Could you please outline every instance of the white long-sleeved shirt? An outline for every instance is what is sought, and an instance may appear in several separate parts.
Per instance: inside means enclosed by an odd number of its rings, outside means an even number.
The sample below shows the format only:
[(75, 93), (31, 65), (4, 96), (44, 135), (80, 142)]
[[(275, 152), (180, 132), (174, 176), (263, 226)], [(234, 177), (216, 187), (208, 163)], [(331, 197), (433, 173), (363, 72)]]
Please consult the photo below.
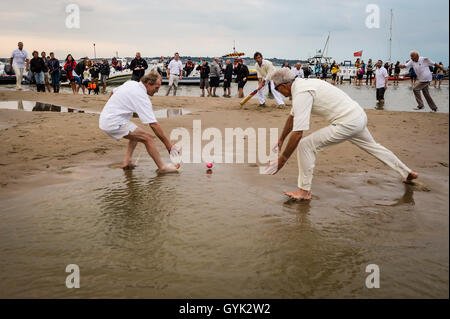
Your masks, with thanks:
[(275, 68), (272, 63), (272, 62), (263, 59), (261, 66), (257, 63), (255, 63), (255, 67), (257, 74), (258, 79), (260, 78), (268, 80), (270, 80), (272, 74), (275, 70)]
[(313, 102), (310, 111), (312, 114), (316, 114), (321, 116), (331, 123), (345, 123), (355, 119), (361, 116), (365, 113), (361, 106), (355, 101), (348, 96), (345, 92), (325, 81), (318, 79), (307, 79), (297, 78), (292, 85), (291, 89), (292, 97), (292, 109), (295, 114), (303, 114), (302, 109), (308, 106), (301, 102), (305, 99), (302, 98), (304, 92), (310, 92), (313, 98)]

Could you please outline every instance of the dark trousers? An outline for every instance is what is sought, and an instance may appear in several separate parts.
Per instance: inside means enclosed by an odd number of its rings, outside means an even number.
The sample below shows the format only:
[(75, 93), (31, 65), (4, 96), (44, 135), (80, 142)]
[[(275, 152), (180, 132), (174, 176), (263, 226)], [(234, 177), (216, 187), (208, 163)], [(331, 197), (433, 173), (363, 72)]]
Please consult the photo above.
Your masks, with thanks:
[(55, 93), (59, 92), (60, 82), (60, 72), (58, 71), (53, 71), (51, 74), (51, 79), (53, 88)]
[(418, 82), (420, 83), (416, 84), (413, 90), (416, 100), (418, 104), (418, 108), (423, 108), (424, 104), (421, 97), (421, 90), (429, 106), (433, 111), (437, 110), (437, 107), (434, 102), (429, 93), (429, 83), (431, 82)]
[(366, 76), (366, 86), (369, 82), (370, 80), (370, 85), (372, 85), (372, 75), (373, 71), (367, 71)]
[(377, 88), (376, 91), (376, 97), (377, 101), (384, 100), (385, 89), (384, 87), (382, 88)]

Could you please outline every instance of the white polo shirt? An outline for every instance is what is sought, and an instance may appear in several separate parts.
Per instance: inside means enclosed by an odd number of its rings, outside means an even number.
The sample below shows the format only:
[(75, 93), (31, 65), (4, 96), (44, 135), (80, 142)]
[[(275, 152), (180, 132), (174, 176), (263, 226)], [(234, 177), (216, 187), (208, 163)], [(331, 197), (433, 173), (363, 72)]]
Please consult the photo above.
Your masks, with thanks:
[(432, 74), (429, 68), (430, 66), (434, 66), (435, 63), (429, 59), (425, 57), (419, 57), (419, 61), (415, 62), (411, 60), (404, 65), (408, 68), (408, 69), (412, 67), (413, 67), (415, 73), (416, 73), (418, 81), (421, 82), (428, 82), (432, 81)]
[(386, 69), (383, 66), (379, 68), (376, 68), (375, 72), (374, 72), (376, 80), (376, 88), (384, 88), (384, 87), (386, 83), (386, 78), (388, 77), (388, 73)]
[(294, 67), (294, 68), (291, 69), (292, 74), (296, 77), (304, 78), (304, 72), (302, 68), (298, 69)]
[(139, 82), (130, 80), (113, 90), (113, 94), (107, 102), (100, 115), (99, 124), (100, 129), (105, 131), (116, 130), (122, 125), (128, 123), (133, 115), (133, 113), (137, 113), (142, 123), (147, 124), (158, 122), (157, 121), (152, 108), (152, 104), (150, 98), (147, 93), (146, 88), (142, 82)]
[(310, 114), (316, 114), (321, 116), (331, 123), (345, 123), (365, 115), (364, 111), (358, 103), (350, 98), (347, 94), (338, 88), (327, 82), (319, 79), (307, 79), (297, 78), (292, 85), (291, 89), (292, 97), (292, 108), (291, 113), (294, 117), (294, 130), (309, 130)]
[(29, 58), (27, 52), (23, 49), (21, 50), (17, 49), (16, 49), (12, 52), (11, 57), (12, 59), (13, 57), (13, 67), (21, 68), (25, 68), (26, 64), (26, 59), (28, 59)]
[(170, 68), (170, 74), (175, 75), (180, 75), (183, 69), (183, 66), (180, 60), (177, 61), (174, 59), (169, 63), (168, 68), (169, 70)]

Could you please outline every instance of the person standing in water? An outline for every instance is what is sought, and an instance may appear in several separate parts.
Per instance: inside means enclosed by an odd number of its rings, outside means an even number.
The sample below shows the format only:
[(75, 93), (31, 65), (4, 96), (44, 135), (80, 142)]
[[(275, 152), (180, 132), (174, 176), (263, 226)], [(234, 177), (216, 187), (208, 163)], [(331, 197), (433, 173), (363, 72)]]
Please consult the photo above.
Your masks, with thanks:
[(231, 60), (227, 59), (229, 60), (226, 60), (226, 66), (224, 72), (224, 80), (223, 84), (224, 92), (223, 96), (226, 97), (231, 97), (231, 85), (233, 73), (233, 65), (231, 64)]
[(179, 59), (179, 54), (175, 52), (174, 59), (169, 62), (167, 69), (167, 78), (169, 79), (167, 93), (166, 91), (166, 96), (168, 96), (173, 86), (174, 91), (173, 92), (173, 96), (176, 96), (176, 94), (178, 87), (178, 83), (182, 78), (183, 67), (182, 63)]
[(376, 87), (376, 95), (377, 103), (380, 107), (384, 106), (384, 95), (387, 88), (388, 82), (388, 73), (381, 60), (378, 60), (378, 61), (376, 65), (375, 76), (373, 86)]
[[(311, 191), (313, 175), (317, 153), (327, 147), (345, 141), (349, 141), (381, 161), (396, 171), (409, 183), (418, 178), (418, 174), (410, 169), (398, 159), (396, 155), (375, 141), (367, 127), (367, 117), (364, 109), (344, 92), (335, 86), (321, 80), (295, 78), (289, 70), (281, 69), (274, 72), (272, 78), (277, 89), (286, 97), (292, 96), (293, 100), (291, 112), (287, 119), (281, 136), (277, 144), (279, 156), (276, 160), (270, 162), (266, 169), (267, 174), (275, 174), (282, 169), (294, 151), (297, 149), (297, 155), (299, 171), (298, 180), (298, 188), (292, 192), (283, 192), (290, 198), (300, 200), (308, 200), (312, 198)], [(303, 138), (303, 133), (310, 129), (310, 121), (311, 113), (319, 115), (329, 121), (330, 125), (312, 133)], [(290, 133), (289, 140), (283, 152), (281, 150), (284, 142)]]
[(371, 58), (369, 58), (366, 68), (366, 84), (367, 86), (370, 82), (370, 86), (372, 86), (373, 67), (373, 63)]
[(160, 173), (178, 172), (179, 164), (174, 167), (164, 164), (158, 151), (153, 136), (142, 128), (140, 128), (130, 121), (135, 112), (143, 124), (148, 124), (156, 135), (165, 146), (168, 152), (172, 155), (179, 155), (178, 151), (166, 136), (156, 119), (154, 114), (150, 97), (157, 93), (161, 85), (161, 77), (158, 72), (153, 71), (142, 77), (140, 81), (127, 81), (122, 85), (114, 89), (109, 99), (101, 112), (99, 120), (99, 127), (108, 135), (118, 141), (123, 138), (129, 140), (128, 147), (122, 167), (124, 169), (133, 169), (137, 165), (131, 161), (133, 153), (138, 143), (143, 143), (148, 153), (152, 158), (157, 166)]
[(249, 74), (249, 70), (247, 66), (244, 64), (242, 59), (236, 59), (235, 62), (234, 72), (236, 75), (236, 81), (238, 84), (238, 98), (243, 98), (244, 96), (243, 89), (245, 86), (247, 82)]
[(413, 68), (417, 76), (419, 83), (415, 85), (413, 90), (416, 100), (418, 104), (414, 109), (419, 110), (424, 108), (424, 104), (421, 97), (421, 92), (422, 92), (429, 106), (433, 112), (437, 112), (438, 109), (431, 96), (429, 93), (429, 85), (432, 80), (432, 74), (429, 67), (432, 66), (443, 69), (444, 71), (444, 67), (440, 65), (425, 57), (421, 57), (417, 51), (413, 50), (410, 53), (411, 60), (404, 65), (399, 65), (400, 68)]

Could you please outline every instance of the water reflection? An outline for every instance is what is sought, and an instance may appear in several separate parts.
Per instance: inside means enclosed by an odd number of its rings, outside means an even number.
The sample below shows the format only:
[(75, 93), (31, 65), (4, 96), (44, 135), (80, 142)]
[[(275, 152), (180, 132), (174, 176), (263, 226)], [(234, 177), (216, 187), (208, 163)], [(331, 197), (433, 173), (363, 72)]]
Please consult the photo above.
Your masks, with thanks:
[(24, 111), (35, 112), (61, 112), (68, 113), (66, 112), (73, 113), (94, 113), (99, 114), (98, 112), (94, 112), (85, 110), (81, 110), (73, 108), (56, 105), (52, 104), (32, 101), (19, 100), (17, 101), (4, 101), (0, 102), (0, 109), (8, 109)]

